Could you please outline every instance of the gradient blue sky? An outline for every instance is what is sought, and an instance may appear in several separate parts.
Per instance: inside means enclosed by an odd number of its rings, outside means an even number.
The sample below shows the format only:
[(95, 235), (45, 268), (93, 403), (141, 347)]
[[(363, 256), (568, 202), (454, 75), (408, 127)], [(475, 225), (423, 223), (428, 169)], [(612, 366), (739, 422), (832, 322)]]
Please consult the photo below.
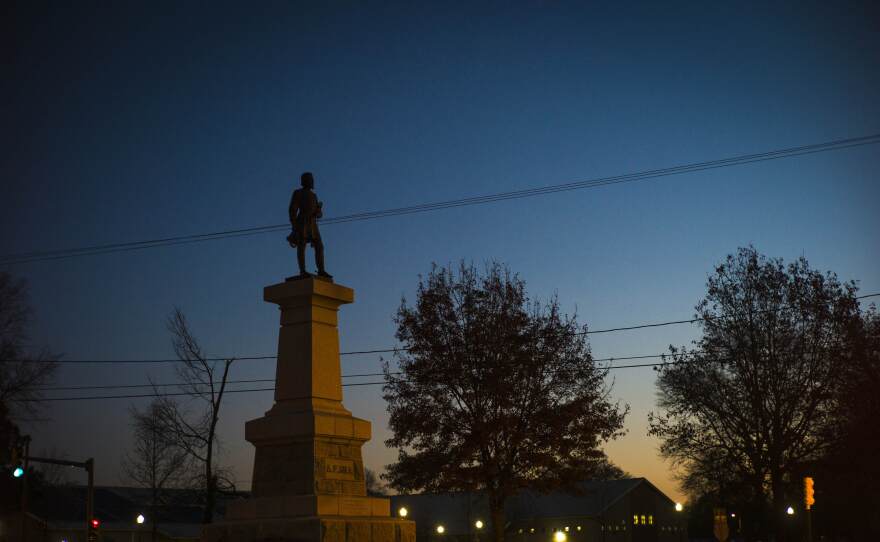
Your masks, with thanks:
[[(11, 7), (11, 46), (2, 91), (0, 254), (181, 235), (285, 222), (288, 199), (301, 171), (312, 170), (327, 216), (566, 182), (880, 132), (880, 17), (876, 3), (665, 3), (586, 5), (566, 2), (426, 4), (120, 2), (28, 4)], [(880, 291), (878, 147), (866, 147), (596, 189), (324, 228), (329, 271), (356, 291), (357, 302), (340, 313), (343, 351), (393, 346), (392, 313), (432, 264), (497, 259), (521, 274), (532, 294), (543, 299), (557, 292), (563, 306), (594, 328), (687, 318), (704, 292), (706, 275), (725, 255), (746, 244), (788, 260), (805, 254), (813, 266), (860, 282), (863, 293)], [(163, 358), (172, 354), (163, 321), (174, 305), (181, 305), (209, 353), (220, 355), (273, 355), (277, 342), (277, 310), (262, 302), (262, 287), (293, 273), (295, 257), (279, 233), (182, 246), (5, 267), (29, 280), (36, 317), (32, 339), (72, 358)], [(56, 449), (71, 458), (96, 457), (98, 483), (119, 484), (119, 456), (130, 443), (126, 400), (55, 403), (47, 411), (50, 422), (29, 425), (36, 451)], [(613, 396), (631, 405), (627, 436), (606, 447), (614, 461), (680, 499), (670, 469), (646, 435), (646, 415), (656, 399), (651, 368), (615, 371)], [(271, 393), (229, 395), (220, 424), (226, 462), (247, 488), (254, 453), (243, 439), (243, 424), (271, 407)], [(599, 357), (658, 353), (694, 338), (697, 328), (682, 326), (592, 336), (593, 352)], [(366, 465), (379, 470), (392, 459), (380, 386), (346, 388), (345, 406), (374, 423), (374, 438), (364, 449)], [(129, 383), (174, 379), (169, 366), (82, 365), (62, 368), (58, 385)], [(273, 360), (236, 363), (233, 379), (273, 377)], [(343, 373), (376, 372), (378, 356), (343, 357)]]

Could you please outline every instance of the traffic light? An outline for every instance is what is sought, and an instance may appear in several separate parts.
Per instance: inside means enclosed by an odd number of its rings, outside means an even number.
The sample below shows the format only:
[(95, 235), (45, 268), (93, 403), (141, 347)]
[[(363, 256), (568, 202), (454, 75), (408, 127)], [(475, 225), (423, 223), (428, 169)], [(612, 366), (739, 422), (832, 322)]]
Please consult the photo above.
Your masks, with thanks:
[(12, 468), (12, 473), (13, 477), (18, 478), (22, 477), (25, 473), (22, 462), (24, 454), (20, 443), (16, 442), (12, 447), (10, 456)]
[(812, 477), (804, 477), (804, 500), (806, 509), (809, 510), (815, 502), (814, 495), (814, 481)]
[(100, 521), (96, 518), (92, 518), (89, 523), (88, 527), (87, 542), (98, 542), (98, 529), (100, 525)]

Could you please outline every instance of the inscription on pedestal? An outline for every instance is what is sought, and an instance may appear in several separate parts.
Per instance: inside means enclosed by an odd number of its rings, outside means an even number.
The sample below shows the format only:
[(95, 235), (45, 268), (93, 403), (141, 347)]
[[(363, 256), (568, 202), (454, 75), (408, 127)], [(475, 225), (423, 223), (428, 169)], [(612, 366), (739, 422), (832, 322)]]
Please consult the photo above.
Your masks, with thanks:
[(338, 480), (356, 480), (354, 460), (344, 460), (329, 458), (324, 459), (324, 473), (326, 478)]
[(341, 497), (339, 503), (340, 514), (348, 516), (367, 516), (371, 515), (370, 501), (364, 498), (353, 498)]

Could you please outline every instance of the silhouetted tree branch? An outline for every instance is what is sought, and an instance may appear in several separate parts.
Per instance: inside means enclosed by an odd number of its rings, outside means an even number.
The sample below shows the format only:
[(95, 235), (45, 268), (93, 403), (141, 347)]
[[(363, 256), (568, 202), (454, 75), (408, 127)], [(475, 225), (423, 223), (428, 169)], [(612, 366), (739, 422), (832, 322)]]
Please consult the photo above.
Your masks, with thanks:
[(26, 282), (22, 279), (16, 280), (8, 273), (0, 271), (0, 403), (5, 405), (7, 414), (12, 421), (26, 414), (32, 416), (40, 412), (42, 393), (40, 389), (51, 382), (57, 369), (57, 356), (44, 348), (36, 352), (29, 352), (27, 330), (31, 322), (32, 312), (28, 302)]
[(156, 417), (163, 430), (177, 447), (183, 450), (195, 461), (201, 465), (199, 486), (204, 488), (205, 506), (203, 523), (212, 522), (218, 488), (218, 479), (226, 477), (216, 465), (216, 455), (218, 443), (217, 430), (221, 408), (230, 368), (235, 359), (212, 361), (207, 359), (200, 345), (190, 330), (184, 314), (179, 308), (175, 308), (167, 323), (174, 349), (181, 362), (177, 367), (177, 373), (182, 383), (182, 389), (189, 394), (191, 401), (185, 405), (171, 397), (159, 397), (156, 402)]
[(773, 521), (781, 528), (787, 486), (797, 487), (797, 474), (804, 464), (822, 457), (834, 443), (835, 404), (843, 367), (851, 352), (850, 331), (860, 318), (854, 283), (840, 283), (833, 273), (823, 274), (811, 269), (803, 257), (785, 267), (781, 260), (768, 259), (751, 247), (743, 248), (716, 267), (707, 284), (707, 296), (695, 307), (703, 329), (692, 350), (672, 347), (669, 361), (679, 362), (658, 368), (659, 412), (650, 414), (650, 434), (661, 439), (661, 453), (684, 468), (684, 489), (731, 494), (731, 485), (748, 486), (755, 497), (771, 500)]
[(179, 445), (173, 434), (166, 433), (162, 418), (162, 405), (157, 398), (144, 410), (131, 409), (134, 442), (132, 450), (124, 456), (122, 467), (127, 478), (138, 486), (148, 488), (151, 492), (148, 515), (151, 524), (152, 540), (157, 540), (157, 525), (161, 521), (164, 508), (168, 503), (167, 489), (173, 488), (186, 487), (194, 461), (188, 451)]
[(371, 469), (365, 467), (365, 481), (367, 494), (370, 496), (381, 497), (388, 495), (388, 489), (379, 476)]
[(386, 477), (397, 490), (455, 491), (483, 491), (488, 498), (496, 541), (503, 540), (505, 500), (525, 488), (543, 491), (573, 487), (581, 480), (609, 472), (607, 459), (599, 446), (619, 435), (627, 408), (609, 402), (605, 371), (593, 362), (585, 336), (575, 317), (561, 316), (556, 298), (545, 304), (527, 298), (524, 282), (500, 264), (491, 264), (482, 275), (473, 267), (462, 264), (457, 272), (435, 266), (429, 275), (420, 281), (415, 307), (403, 301), (396, 315), (397, 338), (406, 349), (398, 353), (399, 376), (392, 373), (387, 362), (384, 366), (386, 384), (384, 388), (393, 436), (385, 444), (400, 448), (397, 462), (389, 466)]

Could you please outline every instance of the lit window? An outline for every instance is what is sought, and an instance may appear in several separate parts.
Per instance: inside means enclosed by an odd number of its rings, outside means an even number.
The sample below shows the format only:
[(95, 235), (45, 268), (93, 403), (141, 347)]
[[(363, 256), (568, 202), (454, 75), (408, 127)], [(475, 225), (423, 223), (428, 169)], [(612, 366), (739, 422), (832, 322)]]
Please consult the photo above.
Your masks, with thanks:
[(636, 525), (638, 524), (638, 515), (633, 515), (633, 524)]
[(641, 515), (640, 517), (640, 521), (641, 525), (645, 525), (646, 523), (646, 517), (645, 515)]
[(648, 523), (649, 525), (653, 525), (653, 517), (654, 516), (650, 515), (648, 517)]

